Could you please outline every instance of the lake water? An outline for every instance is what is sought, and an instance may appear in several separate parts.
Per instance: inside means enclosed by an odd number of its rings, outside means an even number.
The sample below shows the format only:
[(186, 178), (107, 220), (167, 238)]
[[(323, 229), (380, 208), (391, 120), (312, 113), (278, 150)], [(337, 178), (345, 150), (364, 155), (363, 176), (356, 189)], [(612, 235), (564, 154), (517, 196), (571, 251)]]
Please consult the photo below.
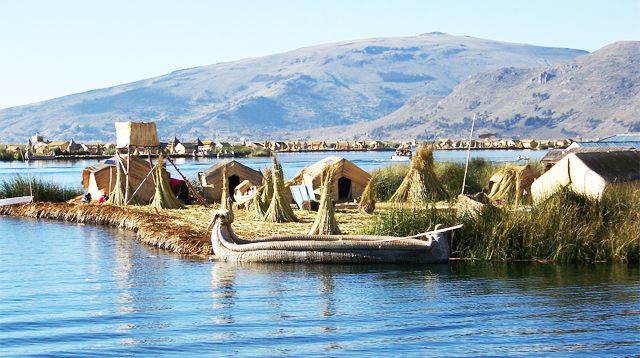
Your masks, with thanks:
[[(81, 187), (83, 169), (99, 162), (98, 160), (76, 160), (70, 161), (57, 160), (53, 161), (13, 162), (0, 162), (0, 179), (10, 177), (16, 174), (25, 175), (34, 175), (46, 181), (51, 181), (59, 185), (70, 187)], [(277, 158), (283, 168), (285, 181), (291, 178), (306, 166), (314, 163), (332, 154), (350, 160), (366, 171), (388, 165), (400, 163), (391, 161), (392, 152), (387, 151), (351, 152), (330, 153), (322, 152), (288, 153), (278, 153)], [(533, 160), (542, 158), (547, 152), (546, 150), (479, 150), (471, 152), (471, 158), (482, 158), (494, 162), (509, 162), (525, 164), (525, 161), (516, 162), (518, 156), (528, 157)], [(202, 158), (194, 159), (178, 158), (174, 160), (179, 170), (188, 178), (196, 178), (198, 172), (204, 171), (219, 161), (219, 159), (211, 158)], [(465, 162), (467, 154), (465, 150), (434, 151), (434, 160), (441, 162)], [(268, 157), (259, 157), (257, 158), (237, 158), (236, 160), (256, 170), (263, 170), (267, 167), (272, 167), (272, 159)], [(180, 178), (179, 174), (174, 171), (171, 177)], [(169, 171), (173, 169), (167, 162)]]
[[(137, 242), (132, 232), (112, 228), (24, 218), (0, 217), (0, 356), (17, 357), (231, 356), (236, 357), (291, 356), (329, 357), (344, 356), (420, 356), (445, 357), (478, 356), (588, 357), (637, 356), (640, 352), (640, 269), (638, 264), (572, 264), (453, 262), (441, 265), (234, 265), (178, 256)], [(29, 174), (64, 185), (79, 186), (82, 169), (97, 161), (52, 162), (0, 163), (0, 179), (16, 173)], [(303, 167), (325, 157), (325, 153), (279, 154), (287, 179)], [(367, 170), (390, 164), (390, 152), (359, 153), (338, 153)], [(512, 161), (520, 154), (539, 160), (546, 152), (487, 151), (471, 153), (495, 161)], [(180, 170), (190, 176), (213, 165), (217, 159), (177, 160)], [(436, 161), (465, 161), (466, 152), (436, 152)], [(256, 170), (271, 165), (269, 157), (239, 159)]]
[(181, 257), (136, 242), (133, 233), (112, 228), (24, 218), (0, 217), (0, 357), (46, 357), (207, 356), (241, 357), (290, 356), (328, 357), (377, 356), (458, 357), (464, 356), (597, 357), (637, 356), (640, 352), (640, 270), (637, 264), (572, 264), (455, 262), (439, 265), (235, 265)]

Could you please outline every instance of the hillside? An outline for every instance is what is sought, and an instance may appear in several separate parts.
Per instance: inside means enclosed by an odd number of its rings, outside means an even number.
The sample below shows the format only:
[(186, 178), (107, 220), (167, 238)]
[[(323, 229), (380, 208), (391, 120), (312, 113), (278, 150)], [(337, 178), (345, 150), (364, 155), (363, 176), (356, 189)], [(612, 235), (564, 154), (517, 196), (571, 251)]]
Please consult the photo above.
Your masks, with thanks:
[(4, 139), (21, 142), (36, 131), (50, 139), (114, 140), (114, 121), (153, 121), (157, 123), (161, 139), (167, 139), (175, 134), (186, 140), (198, 137), (208, 139), (232, 137), (236, 138), (267, 139), (296, 131), (366, 123), (394, 113), (415, 96), (439, 99), (451, 93), (454, 88), (471, 75), (488, 70), (510, 67), (536, 67), (552, 65), (584, 55), (584, 51), (515, 44), (437, 33), (415, 36), (356, 40), (304, 48), (285, 53), (176, 71), (167, 75), (104, 89), (100, 89), (0, 111)]
[(423, 138), (446, 137), (459, 138), (469, 135), (473, 115), (477, 112), (476, 133), (495, 133), (503, 137), (564, 138), (581, 136), (586, 139), (593, 139), (620, 133), (640, 131), (640, 42), (617, 42), (592, 53), (551, 66), (528, 68), (509, 67), (475, 74), (456, 87), (452, 93), (441, 99), (423, 95), (414, 96), (406, 105), (388, 116), (357, 127), (341, 128), (341, 131), (357, 137), (378, 138)]

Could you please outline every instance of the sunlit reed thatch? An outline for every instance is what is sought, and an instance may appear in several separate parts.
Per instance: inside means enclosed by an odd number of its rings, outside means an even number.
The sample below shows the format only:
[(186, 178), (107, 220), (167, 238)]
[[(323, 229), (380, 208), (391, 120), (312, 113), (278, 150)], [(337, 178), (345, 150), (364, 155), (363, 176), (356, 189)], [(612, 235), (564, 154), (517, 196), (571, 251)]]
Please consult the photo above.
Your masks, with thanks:
[(375, 175), (372, 175), (363, 192), (359, 204), (359, 210), (364, 213), (369, 214), (373, 213), (375, 209), (376, 200), (375, 193), (376, 195), (375, 186)]
[(264, 221), (273, 222), (297, 222), (298, 220), (293, 211), (290, 205), (289, 197), (287, 195), (284, 183), (283, 173), (281, 165), (277, 161), (275, 156), (273, 156), (273, 160), (274, 170), (273, 175), (274, 189), (272, 198), (269, 207), (266, 212), (264, 217)]
[(272, 171), (266, 167), (264, 175), (264, 184), (258, 188), (256, 194), (251, 202), (249, 209), (250, 213), (249, 218), (253, 220), (263, 220), (265, 214), (269, 207), (271, 199), (273, 195), (273, 186)]
[(179, 201), (174, 193), (173, 193), (166, 170), (164, 170), (164, 164), (163, 155), (161, 154), (158, 159), (158, 163), (155, 169), (156, 189), (154, 197), (150, 205), (155, 208), (160, 209), (184, 209), (184, 205)]
[(309, 235), (338, 235), (341, 233), (336, 220), (334, 209), (334, 203), (331, 198), (333, 185), (335, 181), (335, 175), (338, 169), (338, 163), (327, 165), (323, 168), (321, 175), (321, 186), (322, 184), (320, 204), (316, 218), (309, 232)]
[(417, 150), (415, 155), (412, 157), (410, 169), (399, 187), (390, 200), (394, 202), (407, 202), (417, 204), (425, 204), (434, 201), (447, 199), (447, 193), (434, 172), (434, 166), (433, 153), (434, 147), (421, 145)]

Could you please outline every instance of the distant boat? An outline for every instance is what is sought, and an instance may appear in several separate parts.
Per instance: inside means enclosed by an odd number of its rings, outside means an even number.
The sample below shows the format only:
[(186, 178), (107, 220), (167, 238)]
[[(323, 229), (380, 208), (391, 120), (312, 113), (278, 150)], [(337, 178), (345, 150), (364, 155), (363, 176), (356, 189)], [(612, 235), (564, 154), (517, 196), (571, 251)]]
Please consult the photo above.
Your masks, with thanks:
[(529, 160), (530, 160), (530, 157), (526, 156), (521, 156), (520, 154), (517, 158), (518, 161)]
[(24, 159), (27, 160), (55, 160), (56, 157), (54, 152), (53, 151), (48, 155), (37, 155), (33, 154), (29, 151), (28, 150), (25, 154)]
[(233, 152), (231, 153), (224, 153), (221, 152), (217, 153), (217, 158), (231, 158), (235, 156)]
[(33, 196), (23, 196), (19, 197), (15, 197), (11, 198), (0, 199), (0, 206), (29, 203), (33, 201)]
[(398, 148), (395, 153), (391, 156), (391, 160), (394, 161), (410, 161), (412, 157), (412, 150), (409, 148)]

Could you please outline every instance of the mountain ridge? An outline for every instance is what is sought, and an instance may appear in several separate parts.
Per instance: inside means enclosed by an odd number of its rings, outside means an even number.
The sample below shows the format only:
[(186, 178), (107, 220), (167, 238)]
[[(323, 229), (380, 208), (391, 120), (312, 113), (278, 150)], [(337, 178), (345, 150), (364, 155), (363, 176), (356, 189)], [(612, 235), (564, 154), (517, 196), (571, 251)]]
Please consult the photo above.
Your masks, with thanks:
[(583, 55), (586, 51), (516, 44), (436, 33), (413, 36), (352, 40), (306, 47), (282, 53), (173, 71), (168, 74), (117, 86), (94, 90), (28, 105), (0, 110), (0, 119), (5, 126), (6, 137), (17, 139), (29, 137), (35, 129), (48, 137), (73, 137), (77, 140), (112, 140), (114, 136), (113, 123), (119, 121), (155, 121), (162, 139), (176, 135), (207, 138), (224, 137), (271, 138), (288, 132), (366, 123), (391, 114), (416, 95), (444, 97), (469, 76), (482, 71), (512, 66), (526, 67), (550, 65)]

